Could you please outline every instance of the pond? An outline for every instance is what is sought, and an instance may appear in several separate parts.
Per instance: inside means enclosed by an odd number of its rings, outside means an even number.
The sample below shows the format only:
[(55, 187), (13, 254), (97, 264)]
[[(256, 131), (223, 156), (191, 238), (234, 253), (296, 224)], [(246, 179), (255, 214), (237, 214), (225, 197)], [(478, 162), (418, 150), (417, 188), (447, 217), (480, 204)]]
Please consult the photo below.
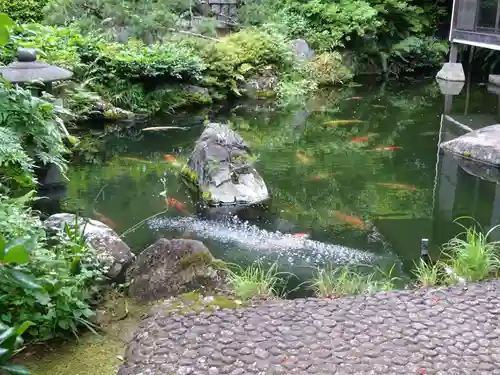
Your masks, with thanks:
[[(165, 211), (125, 236), (126, 241), (137, 253), (161, 236), (200, 238), (217, 257), (229, 262), (244, 265), (257, 260), (278, 261), (281, 266), (304, 280), (311, 276), (312, 268), (329, 264), (359, 263), (376, 265), (387, 271), (394, 264), (393, 276), (408, 277), (414, 261), (420, 258), (421, 239), (428, 238), (431, 257), (437, 257), (440, 246), (461, 230), (452, 220), (463, 215), (474, 216), (486, 229), (500, 222), (500, 205), (497, 185), (473, 176), (464, 171), (452, 157), (438, 153), (438, 140), (450, 139), (463, 133), (458, 123), (466, 123), (471, 127), (496, 123), (498, 98), (481, 85), (469, 85), (447, 105), (448, 117), (443, 117), (445, 99), (434, 81), (379, 85), (369, 84), (328, 91), (306, 101), (301, 106), (283, 110), (266, 101), (233, 103), (230, 107), (182, 116), (171, 116), (155, 121), (156, 126), (185, 126), (189, 129), (158, 132), (123, 131), (103, 137), (105, 146), (96, 163), (87, 163), (71, 169), (63, 210), (75, 211), (110, 223), (117, 232), (122, 233), (144, 219)], [(207, 115), (212, 122), (228, 122), (244, 137), (258, 157), (255, 164), (267, 184), (272, 199), (269, 210), (259, 221), (246, 223), (242, 221), (216, 222), (193, 216), (194, 207), (177, 175), (173, 172), (164, 156), (171, 155), (178, 159), (187, 158), (204, 126), (203, 121)], [(308, 246), (291, 248), (268, 246), (262, 240), (278, 233), (309, 234)], [(187, 214), (171, 208), (167, 210), (164, 197), (159, 194), (164, 190), (167, 196), (184, 203)]]

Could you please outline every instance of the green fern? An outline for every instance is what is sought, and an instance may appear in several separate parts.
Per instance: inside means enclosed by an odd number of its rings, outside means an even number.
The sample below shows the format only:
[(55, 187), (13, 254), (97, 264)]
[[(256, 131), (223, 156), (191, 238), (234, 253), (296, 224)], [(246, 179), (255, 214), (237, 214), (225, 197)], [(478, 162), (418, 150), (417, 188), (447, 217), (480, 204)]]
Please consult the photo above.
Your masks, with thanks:
[(55, 164), (64, 172), (67, 166), (67, 162), (64, 156), (68, 151), (63, 141), (68, 134), (59, 115), (59, 109), (50, 102), (51, 97), (33, 97), (29, 91), (18, 87), (14, 87), (0, 82), (0, 183), (8, 185), (32, 185), (35, 181), (33, 173), (36, 164), (46, 165)]

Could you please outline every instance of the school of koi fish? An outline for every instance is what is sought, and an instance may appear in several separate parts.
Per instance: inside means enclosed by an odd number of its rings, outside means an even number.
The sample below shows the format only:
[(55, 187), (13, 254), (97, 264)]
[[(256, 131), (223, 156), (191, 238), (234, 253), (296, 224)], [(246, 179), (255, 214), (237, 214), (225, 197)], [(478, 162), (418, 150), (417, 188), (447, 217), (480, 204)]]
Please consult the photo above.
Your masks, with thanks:
[[(256, 248), (278, 249), (313, 250), (323, 254), (328, 253), (330, 257), (335, 253), (336, 261), (342, 263), (350, 261), (369, 261), (371, 257), (370, 253), (337, 245), (331, 245), (311, 240), (309, 233), (299, 232), (284, 234), (277, 232), (269, 232), (251, 225), (234, 220), (223, 222), (212, 222), (199, 219), (191, 209), (187, 208), (187, 204), (174, 196), (163, 196), (166, 211), (172, 210), (175, 216), (169, 218), (149, 220), (151, 229), (170, 228), (178, 229), (182, 227), (190, 231), (195, 231), (197, 236), (218, 239), (224, 239)], [(337, 210), (329, 210), (328, 215), (334, 223), (356, 230), (367, 232), (373, 229), (373, 224), (353, 214)], [(379, 188), (392, 190), (416, 191), (417, 186), (394, 182), (378, 182), (374, 184)], [(310, 166), (315, 162), (314, 157), (310, 152), (299, 150), (295, 155), (297, 164)], [(352, 144), (366, 146), (375, 139), (376, 134), (366, 134), (353, 137), (348, 141)], [(342, 172), (320, 172), (310, 176), (309, 181), (322, 181), (336, 178)], [(178, 160), (175, 155), (167, 154), (162, 157), (168, 165), (178, 170), (184, 166), (185, 162)], [(118, 230), (118, 225), (105, 215), (93, 209), (93, 216), (114, 230)], [(346, 120), (332, 120), (325, 123), (329, 126), (360, 124), (362, 120), (348, 119)], [(390, 145), (375, 145), (370, 149), (366, 148), (366, 151), (395, 151), (400, 150), (400, 146)], [(349, 100), (361, 100), (361, 97), (354, 97)], [(125, 160), (136, 161), (133, 157)], [(140, 162), (150, 162), (141, 158)]]

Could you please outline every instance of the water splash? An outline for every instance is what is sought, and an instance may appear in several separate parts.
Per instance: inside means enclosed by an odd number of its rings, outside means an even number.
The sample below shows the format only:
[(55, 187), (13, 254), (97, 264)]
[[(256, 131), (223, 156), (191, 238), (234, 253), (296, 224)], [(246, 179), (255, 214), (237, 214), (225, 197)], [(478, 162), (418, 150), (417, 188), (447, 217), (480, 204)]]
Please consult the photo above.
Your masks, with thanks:
[(153, 218), (147, 222), (150, 228), (154, 230), (164, 229), (193, 232), (198, 237), (212, 240), (229, 245), (234, 245), (251, 250), (256, 250), (276, 253), (287, 258), (290, 264), (305, 263), (311, 265), (328, 262), (341, 265), (350, 263), (359, 264), (374, 264), (377, 258), (375, 254), (365, 251), (334, 244), (330, 244), (278, 232), (267, 231), (247, 222), (243, 222), (235, 218), (227, 220), (205, 220), (192, 217), (168, 217), (164, 218)]

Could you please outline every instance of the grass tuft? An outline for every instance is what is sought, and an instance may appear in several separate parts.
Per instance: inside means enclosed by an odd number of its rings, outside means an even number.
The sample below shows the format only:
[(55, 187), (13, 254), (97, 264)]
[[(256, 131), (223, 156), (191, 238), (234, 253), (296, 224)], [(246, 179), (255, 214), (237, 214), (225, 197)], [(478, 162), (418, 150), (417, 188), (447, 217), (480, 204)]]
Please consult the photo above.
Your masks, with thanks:
[(431, 264), (426, 262), (422, 259), (420, 259), (419, 263), (415, 263), (415, 268), (411, 271), (416, 278), (418, 284), (423, 287), (430, 287), (438, 285), (440, 282), (440, 275), (441, 263), (435, 263)]
[(315, 273), (311, 282), (311, 287), (317, 296), (324, 297), (337, 297), (351, 295), (366, 294), (370, 294), (382, 291), (387, 291), (395, 289), (395, 282), (397, 278), (392, 276), (394, 265), (388, 272), (384, 272), (379, 268), (375, 267), (375, 272), (367, 274), (361, 273), (351, 266), (343, 266), (335, 268), (331, 266), (324, 269), (318, 269)]
[(244, 300), (259, 297), (266, 297), (268, 298), (281, 295), (279, 288), (283, 281), (283, 279), (279, 276), (284, 274), (291, 275), (290, 273), (278, 272), (278, 265), (275, 261), (267, 271), (261, 262), (257, 262), (245, 268), (235, 265), (233, 265), (236, 270), (228, 270), (228, 282), (236, 296)]
[[(466, 230), (453, 238), (443, 246), (443, 254), (447, 259), (447, 263), (453, 272), (448, 276), (454, 280), (448, 280), (449, 283), (454, 283), (457, 276), (469, 281), (479, 281), (497, 275), (499, 268), (500, 270), (499, 249), (500, 243), (496, 241), (489, 241), (488, 236), (499, 227), (495, 226), (485, 234), (479, 224), (475, 223), (480, 227), (478, 231), (475, 225), (468, 228), (458, 222), (458, 224)], [(454, 221), (457, 221), (466, 218), (462, 217)]]

